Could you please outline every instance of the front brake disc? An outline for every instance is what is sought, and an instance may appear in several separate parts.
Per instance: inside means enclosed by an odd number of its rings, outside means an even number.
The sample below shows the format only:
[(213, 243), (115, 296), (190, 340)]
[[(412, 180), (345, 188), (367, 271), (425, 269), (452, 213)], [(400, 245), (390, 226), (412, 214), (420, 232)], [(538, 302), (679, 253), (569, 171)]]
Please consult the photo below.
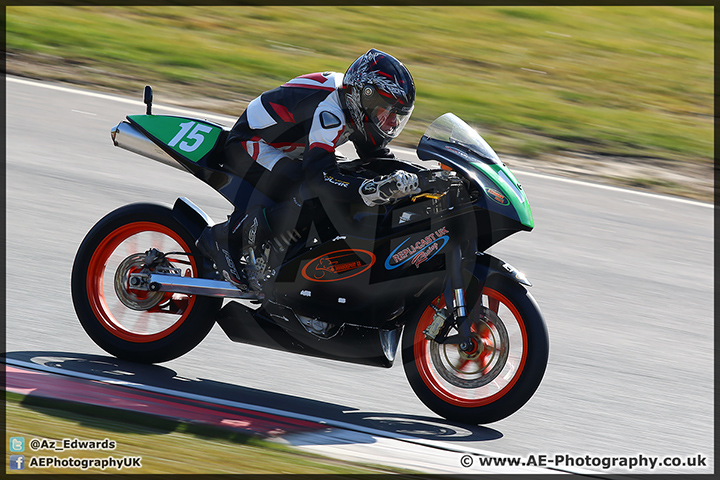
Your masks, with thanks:
[(464, 351), (456, 344), (441, 344), (431, 341), (430, 346), (430, 355), (432, 363), (440, 376), (449, 383), (457, 387), (470, 389), (484, 386), (493, 381), (502, 371), (506, 364), (509, 351), (509, 336), (505, 325), (496, 313), (482, 306), (477, 319), (473, 320), (472, 331), (472, 337), (476, 345), (475, 350), (469, 353)]

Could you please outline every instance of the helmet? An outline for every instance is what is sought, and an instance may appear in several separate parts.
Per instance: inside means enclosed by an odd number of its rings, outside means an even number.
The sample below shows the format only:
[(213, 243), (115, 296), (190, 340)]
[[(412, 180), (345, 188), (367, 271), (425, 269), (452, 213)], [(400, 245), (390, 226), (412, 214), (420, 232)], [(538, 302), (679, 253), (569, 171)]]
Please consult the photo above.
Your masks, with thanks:
[(393, 138), (398, 136), (407, 122), (414, 108), (415, 90), (413, 79), (405, 66), (392, 56), (376, 49), (371, 49), (352, 63), (344, 75), (342, 87), (341, 97), (350, 115), (350, 120), (363, 136), (379, 147), (383, 147)]

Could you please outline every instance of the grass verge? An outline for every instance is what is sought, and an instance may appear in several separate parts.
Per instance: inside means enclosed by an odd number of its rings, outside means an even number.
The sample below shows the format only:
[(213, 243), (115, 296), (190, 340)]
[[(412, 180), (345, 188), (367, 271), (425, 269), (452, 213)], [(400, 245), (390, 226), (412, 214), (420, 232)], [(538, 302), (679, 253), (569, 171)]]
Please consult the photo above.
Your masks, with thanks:
[(247, 100), (299, 74), (327, 70), (344, 71), (352, 60), (372, 46), (383, 49), (401, 59), (412, 71), (419, 93), (412, 122), (396, 143), (414, 145), (426, 126), (437, 116), (450, 110), (480, 129), (501, 154), (543, 155), (562, 151), (707, 163), (713, 160), (714, 25), (713, 7), (677, 6), (653, 7), (600, 7), (416, 6), (398, 7), (284, 6), (240, 7), (222, 6), (102, 7), (11, 6), (6, 8), (6, 40), (9, 73), (23, 73), (21, 63), (43, 66), (39, 76), (138, 94), (146, 82), (155, 84), (159, 103), (167, 95), (221, 99), (220, 112), (238, 116)]
[[(25, 455), (25, 473), (103, 473), (101, 468), (76, 469), (58, 468), (27, 468), (32, 457), (46, 456), (75, 459), (141, 457), (141, 468), (123, 469), (105, 468), (104, 473), (188, 474), (349, 474), (401, 473), (390, 468), (361, 465), (308, 454), (279, 444), (229, 430), (180, 422), (137, 413), (22, 395), (6, 392), (6, 437), (24, 437), (26, 442)], [(33, 451), (27, 446), (33, 438), (53, 440), (71, 439), (90, 440), (113, 440), (117, 444), (115, 450), (77, 451)], [(9, 455), (5, 473), (19, 473), (9, 469)]]

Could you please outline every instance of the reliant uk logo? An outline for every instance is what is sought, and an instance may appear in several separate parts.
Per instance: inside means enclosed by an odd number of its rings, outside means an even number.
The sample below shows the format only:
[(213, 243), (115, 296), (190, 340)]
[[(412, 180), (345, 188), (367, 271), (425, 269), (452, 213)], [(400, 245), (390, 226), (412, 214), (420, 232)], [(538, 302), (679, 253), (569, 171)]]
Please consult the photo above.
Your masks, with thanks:
[(399, 267), (409, 261), (418, 268), (421, 264), (435, 256), (449, 241), (449, 232), (444, 226), (436, 231), (417, 241), (413, 244), (406, 245), (410, 238), (408, 238), (395, 248), (387, 258), (385, 262), (385, 268), (391, 270)]

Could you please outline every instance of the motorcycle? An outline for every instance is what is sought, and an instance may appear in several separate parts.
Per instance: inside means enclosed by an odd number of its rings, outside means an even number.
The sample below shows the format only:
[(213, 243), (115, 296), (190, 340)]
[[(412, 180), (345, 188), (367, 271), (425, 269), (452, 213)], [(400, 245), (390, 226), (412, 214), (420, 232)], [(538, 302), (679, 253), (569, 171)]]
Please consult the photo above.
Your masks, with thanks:
[[(542, 380), (548, 359), (548, 332), (537, 304), (526, 288), (532, 285), (521, 272), (484, 251), (513, 233), (533, 230), (534, 221), (525, 192), (512, 173), (480, 135), (455, 115), (448, 112), (432, 122), (418, 144), (417, 155), (421, 161), (439, 162), (441, 168), (426, 168), (398, 160), (340, 162), (341, 169), (371, 178), (400, 168), (418, 174), (423, 192), (384, 206), (351, 205), (314, 198), (305, 199), (291, 242), (279, 264), (265, 266), (261, 291), (239, 289), (222, 279), (194, 243), (212, 221), (197, 205), (182, 196), (170, 207), (147, 203), (128, 204), (106, 215), (88, 232), (77, 252), (72, 271), (72, 294), (75, 311), (85, 331), (102, 349), (119, 358), (142, 363), (158, 363), (176, 358), (194, 349), (217, 323), (232, 341), (319, 357), (380, 367), (392, 367), (399, 347), (406, 376), (417, 397), (434, 412), (447, 419), (472, 424), (492, 423), (515, 413), (531, 398)], [(201, 119), (152, 114), (152, 89), (145, 87), (146, 114), (129, 116), (110, 131), (116, 146), (181, 169), (207, 183), (240, 209), (257, 193), (246, 181), (223, 168), (227, 127)]]

